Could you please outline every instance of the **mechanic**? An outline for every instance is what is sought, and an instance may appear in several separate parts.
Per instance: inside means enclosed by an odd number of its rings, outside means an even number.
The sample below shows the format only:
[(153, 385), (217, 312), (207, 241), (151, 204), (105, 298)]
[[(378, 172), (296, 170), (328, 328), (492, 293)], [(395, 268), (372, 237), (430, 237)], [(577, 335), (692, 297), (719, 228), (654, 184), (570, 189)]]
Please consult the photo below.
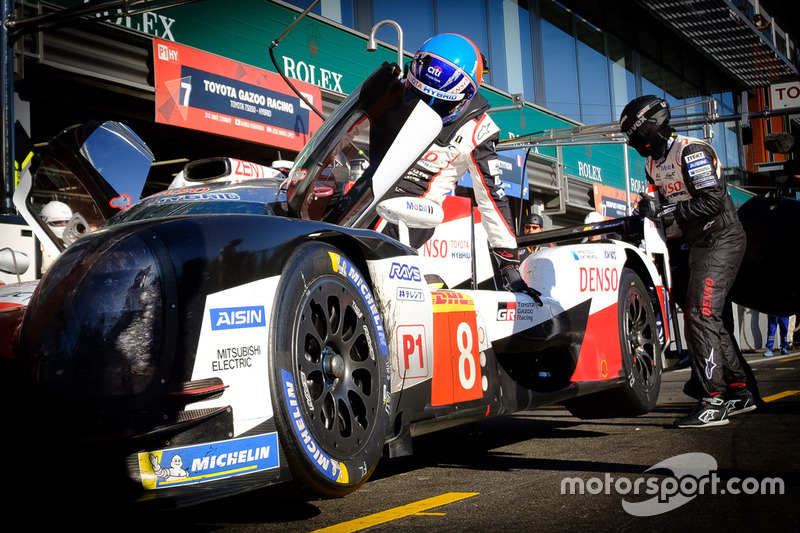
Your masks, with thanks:
[[(526, 285), (519, 273), (520, 259), (508, 200), (500, 187), (495, 146), (499, 138), (499, 128), (486, 113), (490, 106), (487, 100), (478, 93), (484, 73), (488, 71), (484, 57), (470, 40), (458, 34), (440, 34), (427, 40), (412, 59), (405, 81), (407, 88), (423, 100), (442, 117), (443, 129), (424, 155), (398, 182), (386, 197), (412, 196), (428, 198), (441, 206), (445, 196), (453, 191), (459, 179), (468, 169), (472, 178), (474, 195), (487, 233), (492, 255), (501, 273), (504, 288), (513, 292), (526, 292), (541, 306), (540, 293)], [(434, 229), (410, 229), (410, 246), (418, 248), (433, 235)], [(380, 219), (374, 229), (396, 238), (399, 232), (396, 226)]]
[[(645, 170), (651, 186), (648, 192), (657, 192), (657, 198), (643, 192), (638, 205), (639, 214), (663, 222), (669, 237), (682, 237), (688, 245), (688, 282), (683, 306), (686, 338), (690, 352), (692, 376), (683, 391), (698, 398), (700, 403), (686, 416), (675, 421), (676, 427), (707, 427), (727, 424), (729, 416), (756, 409), (755, 398), (747, 387), (749, 366), (742, 358), (735, 340), (723, 317), (725, 307), (730, 305), (726, 298), (736, 276), (744, 254), (746, 238), (728, 190), (721, 166), (712, 147), (697, 139), (678, 135), (669, 124), (670, 114), (668, 103), (664, 99), (654, 96), (642, 96), (628, 103), (621, 113), (620, 127), (629, 145), (645, 158)], [(701, 393), (694, 395), (691, 389), (696, 382), (701, 385)]]
[[(523, 234), (528, 235), (540, 233), (543, 231), (543, 218), (539, 215), (535, 213), (530, 213), (525, 219), (523, 225)], [(543, 247), (555, 247), (555, 243), (547, 243), (545, 244), (538, 244), (524, 247), (520, 251), (520, 260), (524, 260), (529, 255), (538, 251)]]

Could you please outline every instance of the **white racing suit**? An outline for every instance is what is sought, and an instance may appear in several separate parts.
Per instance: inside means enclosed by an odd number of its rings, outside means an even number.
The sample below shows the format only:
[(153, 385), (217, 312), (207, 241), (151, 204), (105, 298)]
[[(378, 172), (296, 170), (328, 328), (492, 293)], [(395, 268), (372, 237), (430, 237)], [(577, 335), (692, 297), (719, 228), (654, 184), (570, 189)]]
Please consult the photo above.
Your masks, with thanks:
[[(702, 385), (703, 391), (695, 391), (694, 396), (707, 396), (719, 392), (725, 392), (729, 385), (746, 383), (747, 375), (741, 363), (735, 341), (723, 322), (726, 298), (733, 284), (745, 251), (746, 237), (727, 188), (727, 184), (713, 148), (702, 141), (674, 134), (668, 140), (666, 157), (660, 162), (647, 157), (645, 168), (649, 180), (657, 187), (661, 200), (675, 205), (674, 216), (689, 248), (688, 275), (684, 302), (682, 294), (676, 294), (676, 300), (683, 306), (687, 342), (691, 357), (693, 381)], [(680, 288), (682, 280), (676, 280), (676, 289)], [(668, 235), (674, 233), (668, 228)]]
[[(480, 95), (476, 95), (463, 115), (445, 126), (439, 136), (422, 157), (396, 184), (387, 197), (409, 196), (426, 198), (441, 205), (446, 195), (454, 190), (456, 183), (468, 169), (472, 178), (474, 196), (481, 214), (482, 222), (487, 233), (490, 247), (513, 250), (517, 247), (508, 200), (499, 186), (499, 182), (495, 147), (499, 137), (499, 128), (485, 112), (489, 107), (488, 102)], [(434, 230), (411, 229), (410, 233), (411, 247), (418, 248), (430, 238)], [(397, 238), (397, 227), (380, 220), (375, 229)]]

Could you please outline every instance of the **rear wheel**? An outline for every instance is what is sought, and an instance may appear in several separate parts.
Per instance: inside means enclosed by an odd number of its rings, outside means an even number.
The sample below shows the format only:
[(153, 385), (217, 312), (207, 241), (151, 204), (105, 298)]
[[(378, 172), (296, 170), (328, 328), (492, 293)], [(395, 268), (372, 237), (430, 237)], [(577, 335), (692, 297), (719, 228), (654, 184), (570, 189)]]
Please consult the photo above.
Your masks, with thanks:
[(274, 306), (272, 343), (271, 380), (276, 422), (293, 475), (300, 483), (315, 493), (324, 496), (341, 496), (354, 490), (366, 481), (380, 459), (389, 421), (389, 371), (388, 354), (379, 316), (370, 290), (358, 269), (334, 247), (320, 243), (309, 243), (298, 248), (285, 267)]
[(625, 375), (625, 381), (620, 388), (573, 399), (567, 402), (567, 407), (573, 415), (582, 418), (605, 418), (635, 416), (647, 413), (655, 407), (660, 389), (661, 375), (661, 351), (655, 313), (650, 296), (640, 277), (632, 269), (624, 268), (621, 273), (618, 306), (618, 318), (622, 364)]

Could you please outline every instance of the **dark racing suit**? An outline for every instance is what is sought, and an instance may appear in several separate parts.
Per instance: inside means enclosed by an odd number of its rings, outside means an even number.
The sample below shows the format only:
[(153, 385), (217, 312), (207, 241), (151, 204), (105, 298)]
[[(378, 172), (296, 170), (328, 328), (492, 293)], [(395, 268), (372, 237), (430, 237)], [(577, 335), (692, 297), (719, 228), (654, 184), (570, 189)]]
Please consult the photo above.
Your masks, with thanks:
[[(499, 128), (486, 113), (490, 106), (482, 95), (478, 94), (473, 97), (468, 108), (452, 122), (445, 125), (441, 133), (418, 162), (402, 177), (386, 197), (410, 196), (427, 198), (441, 205), (446, 195), (454, 190), (456, 183), (468, 169), (472, 179), (475, 198), (491, 248), (516, 249), (516, 240), (508, 201), (499, 185), (495, 146), (499, 138)], [(409, 232), (412, 247), (418, 248), (433, 235), (434, 229), (425, 230), (413, 229)], [(396, 226), (381, 220), (375, 229), (396, 238), (397, 234)]]
[[(746, 239), (713, 148), (702, 141), (673, 134), (668, 141), (665, 157), (657, 162), (648, 157), (645, 163), (648, 178), (658, 189), (661, 199), (676, 206), (673, 212), (680, 231), (689, 247), (687, 288), (683, 307), (687, 342), (691, 355), (693, 379), (699, 380), (703, 387), (705, 396), (724, 391), (733, 383), (746, 383), (747, 376), (740, 362), (734, 340), (723, 324), (723, 315), (727, 295), (734, 281), (744, 254)], [(676, 236), (669, 227), (666, 234)]]

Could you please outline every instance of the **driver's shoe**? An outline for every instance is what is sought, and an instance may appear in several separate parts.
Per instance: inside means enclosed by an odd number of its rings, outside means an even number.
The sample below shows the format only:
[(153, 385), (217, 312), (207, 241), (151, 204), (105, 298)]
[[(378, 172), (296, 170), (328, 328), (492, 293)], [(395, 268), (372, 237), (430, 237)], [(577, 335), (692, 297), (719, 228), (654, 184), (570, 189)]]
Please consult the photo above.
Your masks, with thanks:
[(675, 421), (675, 426), (681, 428), (693, 428), (717, 426), (724, 425), (729, 423), (727, 416), (727, 406), (722, 394), (718, 394), (714, 396), (703, 398), (687, 416)]
[(751, 411), (756, 409), (756, 403), (753, 395), (744, 385), (736, 385), (728, 388), (724, 396), (727, 408), (727, 416), (730, 417)]

